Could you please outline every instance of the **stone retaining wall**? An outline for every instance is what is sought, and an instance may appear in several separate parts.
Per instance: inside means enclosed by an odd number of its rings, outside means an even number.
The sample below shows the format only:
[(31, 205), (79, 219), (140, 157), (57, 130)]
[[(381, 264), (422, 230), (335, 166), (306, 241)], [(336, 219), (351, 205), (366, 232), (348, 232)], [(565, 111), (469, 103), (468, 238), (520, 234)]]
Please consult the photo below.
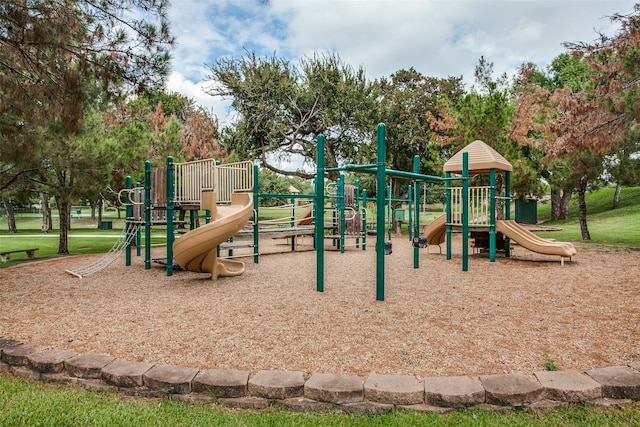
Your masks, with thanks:
[(483, 375), (476, 379), (467, 376), (445, 377), (428, 377), (420, 381), (412, 376), (371, 374), (364, 378), (353, 375), (336, 375), (328, 373), (315, 373), (308, 375), (299, 371), (260, 371), (253, 376), (247, 371), (225, 370), (202, 370), (186, 367), (120, 360), (108, 355), (83, 354), (0, 338), (0, 372), (32, 380), (57, 383), (73, 383), (93, 391), (115, 391), (129, 395), (148, 397), (166, 397), (193, 402), (213, 402), (233, 408), (259, 409), (277, 405), (296, 411), (338, 409), (346, 412), (367, 413), (383, 412), (398, 407), (437, 412), (446, 412), (456, 408), (477, 406), (498, 409), (527, 405), (536, 408), (545, 408), (563, 404), (590, 402), (597, 404), (617, 404), (640, 400), (640, 361), (628, 365), (593, 369), (585, 372), (567, 371), (538, 371), (531, 377), (521, 374)]

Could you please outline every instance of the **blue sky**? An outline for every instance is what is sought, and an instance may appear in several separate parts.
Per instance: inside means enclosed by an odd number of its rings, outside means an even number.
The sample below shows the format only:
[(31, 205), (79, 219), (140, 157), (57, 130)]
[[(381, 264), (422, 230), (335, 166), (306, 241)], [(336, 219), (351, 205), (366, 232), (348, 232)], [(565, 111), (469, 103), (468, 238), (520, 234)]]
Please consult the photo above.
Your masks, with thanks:
[(177, 41), (168, 89), (190, 96), (198, 103), (212, 109), (223, 125), (232, 121), (228, 100), (217, 99), (203, 93), (202, 87), (214, 83), (207, 80), (210, 66), (219, 57), (242, 57), (247, 49), (261, 55), (275, 55), (295, 61), (304, 56), (316, 53), (337, 52), (345, 63), (355, 67), (363, 67), (371, 80), (392, 74), (399, 69), (413, 67), (426, 76), (442, 77), (463, 76), (468, 88), (473, 84), (473, 71), (481, 55), (494, 64), (495, 73), (513, 75), (521, 63), (531, 61), (545, 68), (554, 57), (563, 52), (562, 42), (594, 42), (598, 31), (612, 35), (616, 30), (607, 17), (617, 13), (627, 14), (632, 11), (635, 0), (311, 0), (270, 0), (265, 3), (259, 0), (173, 0), (169, 18)]

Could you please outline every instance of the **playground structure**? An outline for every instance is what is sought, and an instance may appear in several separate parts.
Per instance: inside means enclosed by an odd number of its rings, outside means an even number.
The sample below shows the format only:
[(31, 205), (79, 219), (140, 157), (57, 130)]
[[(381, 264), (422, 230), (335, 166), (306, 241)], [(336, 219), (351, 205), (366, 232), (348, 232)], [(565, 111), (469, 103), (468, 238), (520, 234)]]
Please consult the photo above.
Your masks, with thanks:
[[(316, 223), (312, 204), (307, 205), (297, 218), (294, 214), (297, 200), (313, 199), (314, 195), (286, 194), (262, 194), (258, 192), (258, 167), (247, 161), (230, 164), (219, 164), (213, 159), (182, 163), (175, 163), (168, 157), (166, 167), (151, 169), (150, 161), (145, 163), (145, 184), (133, 186), (130, 176), (126, 181), (126, 187), (119, 194), (122, 204), (126, 206), (126, 221), (121, 237), (108, 254), (93, 265), (68, 272), (78, 277), (89, 275), (109, 265), (124, 252), (126, 266), (131, 265), (131, 249), (135, 245), (139, 257), (141, 253), (142, 233), (144, 229), (145, 269), (150, 269), (152, 261), (164, 265), (168, 276), (172, 275), (176, 265), (186, 270), (211, 273), (212, 279), (222, 276), (236, 276), (244, 272), (244, 263), (234, 259), (243, 256), (254, 256), (254, 263), (259, 263), (259, 237), (290, 238), (292, 252), (296, 247), (296, 238), (302, 236), (314, 236), (316, 226), (325, 227), (333, 233), (326, 236), (343, 252), (348, 239), (356, 239), (355, 246), (366, 246), (366, 212), (360, 213), (358, 190), (353, 186), (345, 185), (343, 179), (331, 188), (323, 214), (330, 213), (331, 218), (328, 223), (323, 222)], [(291, 204), (280, 207), (291, 210), (291, 218), (277, 221), (258, 221), (260, 200), (264, 198), (290, 199)], [(151, 226), (166, 225), (166, 258), (151, 259)], [(236, 255), (233, 250), (242, 247), (253, 247), (253, 255)], [(177, 226), (189, 224), (189, 231), (176, 240)], [(176, 220), (177, 212), (189, 212), (189, 220)], [(204, 209), (206, 224), (201, 226), (197, 212)], [(227, 257), (221, 256), (221, 251), (228, 251)]]
[[(367, 222), (366, 202), (373, 199), (377, 205), (376, 226), (376, 300), (384, 300), (384, 256), (391, 253), (390, 228), (386, 228), (385, 209), (392, 200), (385, 181), (387, 177), (411, 180), (409, 201), (417, 200), (422, 182), (445, 183), (446, 213), (423, 229), (425, 246), (446, 244), (446, 259), (452, 259), (452, 232), (460, 232), (462, 240), (462, 272), (468, 271), (469, 235), (475, 235), (474, 244), (484, 240), (489, 251), (491, 262), (495, 262), (498, 235), (509, 258), (511, 239), (528, 249), (539, 253), (560, 256), (562, 263), (577, 253), (572, 244), (541, 239), (510, 219), (510, 196), (497, 196), (496, 175), (498, 171), (504, 173), (504, 194), (510, 195), (510, 173), (513, 167), (501, 155), (481, 141), (476, 141), (456, 153), (444, 166), (445, 177), (419, 174), (419, 156), (414, 157), (413, 172), (386, 169), (386, 127), (380, 123), (377, 136), (378, 146), (377, 163), (369, 165), (348, 165), (338, 168), (324, 168), (324, 135), (318, 135), (317, 167), (314, 195), (267, 195), (258, 193), (258, 169), (251, 161), (221, 165), (212, 159), (176, 164), (168, 157), (166, 167), (152, 171), (148, 161), (145, 166), (145, 187), (133, 187), (129, 177), (127, 181), (127, 208), (126, 245), (117, 247), (116, 256), (124, 250), (126, 254), (126, 266), (131, 264), (131, 245), (135, 234), (140, 251), (140, 229), (145, 229), (145, 269), (150, 268), (150, 232), (152, 224), (164, 223), (167, 227), (167, 247), (166, 268), (167, 276), (173, 275), (174, 261), (183, 269), (211, 273), (212, 277), (241, 275), (245, 267), (241, 261), (220, 258), (220, 249), (228, 249), (228, 258), (233, 258), (234, 237), (253, 237), (253, 243), (239, 243), (254, 248), (254, 262), (258, 263), (260, 234), (291, 238), (293, 251), (296, 236), (313, 235), (317, 264), (316, 287), (318, 292), (324, 292), (324, 241), (331, 238), (343, 253), (348, 236), (355, 238), (354, 246), (366, 248)], [(309, 205), (298, 218), (290, 217), (288, 228), (261, 228), (258, 220), (259, 200), (264, 197), (289, 198), (293, 207), (296, 198), (313, 199), (313, 206)], [(358, 186), (345, 186), (344, 171), (358, 171), (376, 175), (376, 198), (368, 199), (365, 191), (360, 192)], [(410, 204), (409, 226), (414, 245), (414, 268), (419, 268), (420, 228), (420, 208), (418, 203)], [(174, 242), (176, 211), (190, 211), (190, 231)], [(469, 187), (470, 172), (477, 175), (489, 173), (489, 186)], [(341, 172), (336, 184), (325, 185), (325, 174), (329, 172)], [(197, 210), (206, 210), (206, 225), (199, 228)], [(327, 208), (335, 212), (329, 224), (325, 222)], [(253, 231), (243, 230), (253, 214)], [(502, 208), (503, 220), (497, 220), (498, 200)], [(103, 261), (94, 271), (109, 264)], [(462, 182), (460, 187), (451, 186), (456, 182)], [(385, 230), (390, 233), (385, 240)]]
[[(559, 255), (562, 263), (577, 253), (572, 243), (554, 242), (538, 237), (510, 219), (510, 174), (513, 166), (502, 156), (482, 141), (475, 141), (457, 152), (444, 166), (445, 178), (419, 174), (419, 158), (414, 156), (413, 173), (386, 169), (386, 126), (380, 123), (377, 130), (377, 163), (368, 165), (348, 165), (342, 168), (324, 168), (324, 136), (318, 136), (317, 180), (316, 189), (323, 182), (325, 173), (332, 171), (358, 171), (376, 175), (377, 230), (376, 251), (376, 300), (384, 300), (385, 253), (390, 253), (387, 242), (383, 240), (385, 215), (380, 207), (385, 205), (385, 181), (388, 176), (413, 180), (414, 199), (417, 200), (422, 182), (444, 182), (446, 194), (446, 214), (435, 220), (431, 226), (425, 228), (425, 243), (440, 245), (446, 239), (446, 260), (452, 259), (452, 232), (461, 231), (462, 245), (462, 272), (468, 271), (468, 256), (470, 229), (477, 233), (487, 233), (490, 261), (495, 262), (498, 232), (504, 236), (505, 256), (510, 257), (510, 238), (533, 252), (550, 255)], [(420, 228), (419, 206), (415, 203), (414, 226), (414, 268), (419, 268)], [(322, 247), (317, 247), (317, 290), (321, 292), (324, 288), (324, 257)], [(477, 174), (489, 174), (489, 186), (479, 187), (469, 187), (470, 172)], [(497, 171), (504, 172), (504, 196), (498, 196), (496, 176)], [(497, 220), (497, 201), (501, 201), (503, 220)], [(317, 241), (322, 241), (322, 231), (316, 235)], [(453, 182), (462, 182), (460, 187), (452, 187)], [(317, 195), (318, 205), (323, 200), (323, 196)]]
[[(565, 258), (569, 259), (578, 252), (571, 243), (555, 242), (540, 238), (509, 218), (511, 214), (510, 175), (513, 166), (501, 155), (482, 141), (476, 140), (459, 151), (445, 163), (443, 169), (447, 177), (462, 171), (462, 157), (465, 153), (469, 156), (468, 173), (475, 175), (489, 175), (489, 186), (473, 186), (468, 188), (468, 225), (475, 246), (488, 248), (490, 261), (494, 262), (499, 243), (507, 258), (511, 255), (510, 241), (513, 240), (526, 249), (545, 255), (558, 255), (563, 265)], [(451, 242), (450, 236), (453, 229), (463, 227), (462, 220), (463, 203), (465, 198), (460, 187), (454, 188), (448, 186), (447, 197), (447, 211), (445, 220), (447, 245)], [(496, 173), (504, 173), (504, 191), (498, 194)], [(502, 219), (498, 219), (498, 204), (501, 204)]]

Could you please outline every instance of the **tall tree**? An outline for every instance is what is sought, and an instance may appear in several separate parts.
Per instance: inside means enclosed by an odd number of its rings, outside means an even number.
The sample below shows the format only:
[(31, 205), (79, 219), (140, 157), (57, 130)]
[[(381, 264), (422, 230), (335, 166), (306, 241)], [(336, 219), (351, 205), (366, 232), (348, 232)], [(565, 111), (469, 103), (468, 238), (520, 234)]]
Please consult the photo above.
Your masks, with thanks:
[(607, 111), (600, 114), (600, 120), (587, 131), (591, 135), (596, 135), (600, 152), (609, 149), (606, 157), (608, 170), (617, 185), (613, 203), (616, 207), (619, 200), (620, 188), (623, 183), (637, 183), (638, 158), (633, 156), (640, 148), (638, 123), (640, 119), (640, 63), (637, 58), (640, 47), (640, 4), (635, 4), (633, 12), (627, 15), (617, 14), (610, 18), (620, 25), (620, 29), (613, 37), (602, 34), (594, 44), (579, 43), (566, 45), (574, 54), (584, 58), (585, 62), (591, 67), (595, 82), (594, 95), (600, 101), (598, 106)]
[[(53, 178), (45, 181), (57, 201), (61, 223), (58, 253), (68, 254), (67, 236), (70, 219), (71, 194), (68, 190), (76, 184), (78, 171), (71, 168), (79, 164), (74, 154), (77, 133), (81, 130), (85, 112), (90, 103), (132, 91), (140, 92), (161, 86), (168, 70), (169, 58), (168, 50), (173, 41), (170, 35), (166, 17), (168, 0), (106, 0), (98, 2), (83, 0), (54, 0), (48, 1), (22, 0), (15, 2), (5, 2), (0, 7), (0, 136), (0, 153), (4, 163), (26, 170), (40, 168), (51, 170)], [(41, 139), (20, 137), (40, 133)], [(17, 151), (15, 144), (25, 144)], [(28, 159), (20, 154), (29, 153)]]
[(211, 112), (204, 108), (193, 105), (187, 109), (187, 113), (183, 127), (180, 134), (180, 152), (188, 161), (211, 158), (223, 161), (227, 154), (227, 150), (222, 147), (220, 142), (218, 120)]
[[(465, 95), (455, 104), (445, 99), (440, 101), (436, 114), (428, 113), (430, 124), (438, 135), (436, 139), (442, 147), (451, 153), (476, 140), (481, 140), (503, 155), (514, 166), (511, 190), (519, 196), (538, 196), (541, 192), (541, 186), (537, 168), (535, 155), (529, 147), (524, 147), (517, 144), (512, 134), (512, 121), (518, 105), (514, 96), (513, 86), (508, 76), (504, 74), (496, 78), (493, 71), (493, 64), (481, 56), (474, 72), (476, 83), (470, 92)], [(502, 188), (502, 176), (499, 174), (497, 183), (499, 192)]]
[(370, 141), (373, 131), (371, 124), (375, 106), (371, 84), (367, 81), (363, 69), (354, 69), (347, 65), (336, 55), (316, 55), (301, 59), (297, 65), (291, 64), (288, 60), (276, 57), (260, 58), (249, 52), (246, 57), (238, 59), (220, 59), (211, 67), (212, 79), (217, 83), (207, 89), (208, 94), (232, 98), (232, 106), (238, 114), (235, 130), (226, 134), (225, 146), (236, 151), (240, 156), (259, 158), (263, 165), (276, 173), (311, 178), (304, 170), (286, 171), (278, 167), (278, 161), (290, 159), (292, 155), (296, 155), (313, 164), (316, 152), (316, 138), (322, 132), (325, 136), (326, 160), (328, 167), (351, 161), (356, 155), (360, 144)]
[(557, 115), (549, 124), (548, 130), (554, 136), (552, 152), (556, 157), (572, 159), (572, 175), (576, 175), (576, 168), (583, 172), (576, 177), (582, 238), (586, 240), (590, 239), (586, 217), (586, 203), (584, 203), (584, 194), (590, 182), (595, 180), (594, 171), (602, 171), (604, 160), (607, 155), (617, 154), (630, 140), (630, 133), (635, 127), (640, 117), (638, 110), (640, 103), (640, 67), (637, 60), (637, 53), (640, 49), (640, 5), (636, 5), (632, 14), (625, 16), (617, 15), (612, 18), (621, 24), (621, 30), (613, 37), (602, 35), (596, 44), (571, 44), (567, 45), (578, 60), (584, 60), (590, 67), (588, 79), (579, 92), (570, 87), (556, 91), (550, 99), (557, 108)]
[(413, 157), (418, 154), (421, 158), (421, 172), (434, 175), (439, 174), (446, 159), (442, 158), (438, 144), (432, 140), (434, 133), (429, 123), (427, 113), (437, 114), (438, 101), (444, 98), (455, 104), (464, 94), (464, 90), (461, 77), (451, 77), (444, 79), (425, 76), (411, 68), (407, 70), (400, 70), (391, 75), (389, 79), (383, 79), (377, 83), (380, 87), (381, 120), (386, 124), (387, 132), (387, 151), (391, 157), (389, 161), (394, 169), (403, 170), (412, 170)]
[(577, 184), (569, 178), (571, 160), (554, 155), (552, 148), (556, 137), (548, 133), (548, 123), (558, 117), (557, 108), (551, 98), (556, 90), (567, 88), (573, 92), (580, 92), (588, 79), (588, 65), (564, 52), (555, 58), (545, 72), (538, 69), (535, 65), (528, 63), (522, 65), (516, 78), (514, 87), (515, 109), (510, 135), (510, 139), (520, 146), (523, 151), (529, 150), (530, 156), (538, 174), (542, 176), (549, 185), (551, 200), (551, 216), (553, 220), (567, 219), (569, 215), (569, 203)]

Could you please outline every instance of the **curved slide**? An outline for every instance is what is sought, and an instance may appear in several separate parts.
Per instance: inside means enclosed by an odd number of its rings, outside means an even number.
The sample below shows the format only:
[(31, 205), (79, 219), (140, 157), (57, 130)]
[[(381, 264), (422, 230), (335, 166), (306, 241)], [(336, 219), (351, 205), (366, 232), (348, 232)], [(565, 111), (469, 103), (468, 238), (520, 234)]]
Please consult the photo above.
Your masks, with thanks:
[(216, 206), (216, 192), (202, 192), (202, 208), (211, 211), (212, 221), (185, 234), (173, 243), (174, 258), (180, 267), (186, 270), (197, 272), (209, 272), (213, 281), (220, 276), (236, 276), (242, 274), (245, 269), (244, 263), (240, 261), (217, 258), (217, 246), (225, 242), (243, 228), (251, 216), (253, 211), (252, 195), (248, 193), (232, 193), (232, 204), (227, 206)]
[(434, 219), (431, 223), (430, 223), (424, 227), (423, 233), (425, 236), (427, 245), (438, 245), (442, 244), (445, 240), (446, 234), (446, 213)]
[(501, 233), (513, 240), (523, 247), (533, 252), (549, 255), (556, 255), (561, 257), (561, 261), (564, 262), (564, 258), (570, 258), (577, 253), (573, 244), (566, 242), (555, 242), (544, 239), (531, 232), (512, 220), (498, 220), (496, 223), (496, 231)]

